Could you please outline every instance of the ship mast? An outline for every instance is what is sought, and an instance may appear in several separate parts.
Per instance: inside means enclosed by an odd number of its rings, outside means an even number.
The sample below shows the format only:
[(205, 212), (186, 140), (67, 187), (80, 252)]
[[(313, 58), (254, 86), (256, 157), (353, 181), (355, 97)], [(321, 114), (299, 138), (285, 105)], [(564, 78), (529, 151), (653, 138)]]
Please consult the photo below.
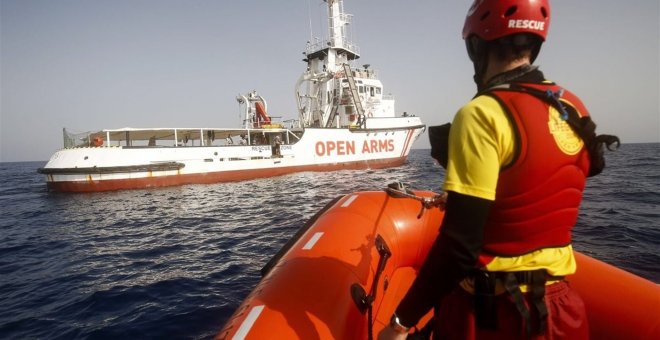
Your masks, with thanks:
[(301, 120), (304, 127), (326, 126), (331, 115), (332, 108), (336, 106), (336, 84), (342, 76), (343, 66), (351, 61), (359, 58), (358, 49), (350, 40), (348, 34), (348, 27), (351, 23), (352, 15), (344, 13), (343, 6), (343, 0), (325, 0), (328, 5), (328, 38), (323, 40), (317, 38), (307, 43), (304, 60), (307, 64), (307, 68), (298, 81), (296, 88), (296, 97)]

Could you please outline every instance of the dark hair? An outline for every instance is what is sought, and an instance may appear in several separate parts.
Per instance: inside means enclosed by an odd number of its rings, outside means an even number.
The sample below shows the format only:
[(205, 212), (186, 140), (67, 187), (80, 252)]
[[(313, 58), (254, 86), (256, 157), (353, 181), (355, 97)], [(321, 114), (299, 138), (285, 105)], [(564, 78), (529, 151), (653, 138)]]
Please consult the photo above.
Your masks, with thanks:
[(520, 33), (507, 36), (489, 42), (489, 50), (492, 51), (498, 60), (503, 61), (517, 60), (527, 56), (530, 57), (531, 62), (533, 62), (537, 55), (543, 42), (539, 36), (529, 33)]

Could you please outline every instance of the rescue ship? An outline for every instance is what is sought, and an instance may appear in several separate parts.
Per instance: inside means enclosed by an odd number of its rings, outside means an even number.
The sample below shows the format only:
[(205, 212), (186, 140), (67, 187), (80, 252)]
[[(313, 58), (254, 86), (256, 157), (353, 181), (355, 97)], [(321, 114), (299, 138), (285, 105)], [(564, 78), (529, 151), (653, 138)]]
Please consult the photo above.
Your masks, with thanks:
[(67, 192), (88, 192), (190, 184), (234, 181), (273, 176), (302, 171), (328, 171), (344, 169), (368, 169), (400, 166), (404, 163), (414, 142), (426, 129), (420, 118), (409, 114), (396, 115), (393, 97), (385, 93), (376, 71), (368, 65), (357, 67), (351, 66), (360, 57), (358, 47), (349, 40), (348, 29), (352, 16), (344, 12), (342, 0), (328, 0), (328, 38), (308, 42), (304, 53), (306, 68), (297, 82), (295, 92), (299, 118), (287, 121), (279, 121), (269, 115), (266, 100), (255, 91), (237, 97), (243, 120), (238, 128), (131, 128), (111, 129), (74, 135), (64, 130), (64, 148), (56, 152), (39, 172), (45, 175), (49, 190)]
[[(438, 233), (444, 213), (444, 196), (428, 191), (412, 191), (397, 183), (383, 191), (357, 192), (338, 197), (330, 202), (304, 225), (262, 269), (262, 279), (229, 319), (215, 339), (373, 339), (388, 324), (392, 314), (412, 283)], [(577, 273), (566, 279), (584, 300), (592, 339), (660, 339), (660, 286), (652, 282), (576, 251)], [(428, 313), (411, 332), (420, 338), (429, 338), (431, 313)]]

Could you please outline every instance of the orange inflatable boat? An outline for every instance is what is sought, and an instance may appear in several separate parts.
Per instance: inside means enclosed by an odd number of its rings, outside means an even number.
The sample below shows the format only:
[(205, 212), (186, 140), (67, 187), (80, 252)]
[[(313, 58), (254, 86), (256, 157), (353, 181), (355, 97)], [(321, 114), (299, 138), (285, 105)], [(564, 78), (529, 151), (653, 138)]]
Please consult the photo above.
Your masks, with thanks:
[[(216, 339), (368, 339), (371, 333), (374, 337), (384, 327), (413, 280), (439, 231), (440, 224), (444, 213), (437, 205), (441, 197), (431, 192), (416, 192), (407, 194), (395, 191), (359, 192), (337, 198), (316, 214), (262, 270), (262, 279), (217, 335)], [(585, 302), (593, 339), (660, 339), (660, 287), (654, 283), (577, 252), (578, 272), (569, 279), (570, 283), (579, 293)], [(432, 315), (426, 315), (417, 327), (421, 329)]]

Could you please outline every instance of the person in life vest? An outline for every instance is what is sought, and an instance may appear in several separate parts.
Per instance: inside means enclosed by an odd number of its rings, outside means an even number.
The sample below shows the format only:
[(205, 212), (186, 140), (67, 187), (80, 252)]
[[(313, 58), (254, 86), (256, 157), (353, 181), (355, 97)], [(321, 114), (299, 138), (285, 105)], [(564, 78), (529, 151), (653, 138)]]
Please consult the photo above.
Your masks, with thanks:
[[(594, 167), (592, 159), (601, 159), (602, 136), (595, 136), (595, 126), (579, 98), (546, 79), (541, 71), (533, 64), (547, 35), (550, 23), (550, 8), (548, 0), (476, 0), (469, 9), (462, 32), (468, 54), (474, 66), (478, 94), (457, 112), (448, 133), (444, 190), (448, 195), (442, 229), (410, 289), (398, 306), (388, 326), (381, 331), (378, 339), (403, 339), (426, 313), (434, 309), (433, 337), (445, 339), (551, 339), (555, 338), (588, 339), (589, 331), (583, 302), (563, 279), (577, 270), (571, 244), (571, 231), (576, 221), (586, 178), (601, 171), (603, 166)], [(428, 130), (433, 143), (433, 130)]]

